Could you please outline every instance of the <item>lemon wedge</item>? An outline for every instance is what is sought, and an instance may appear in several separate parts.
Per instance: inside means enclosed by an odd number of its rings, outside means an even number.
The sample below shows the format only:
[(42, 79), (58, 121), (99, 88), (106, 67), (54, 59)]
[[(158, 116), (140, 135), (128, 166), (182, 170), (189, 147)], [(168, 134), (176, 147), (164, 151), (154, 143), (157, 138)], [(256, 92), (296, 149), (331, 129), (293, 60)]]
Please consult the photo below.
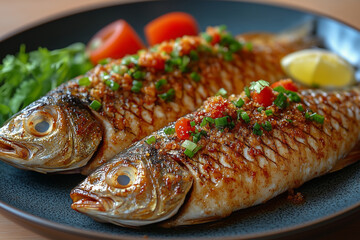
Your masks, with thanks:
[(282, 67), (286, 74), (298, 81), (306, 85), (330, 88), (335, 88), (344, 87), (355, 83), (354, 68), (344, 59), (338, 55), (326, 50), (318, 49), (308, 49), (295, 52), (284, 57), (281, 61)]

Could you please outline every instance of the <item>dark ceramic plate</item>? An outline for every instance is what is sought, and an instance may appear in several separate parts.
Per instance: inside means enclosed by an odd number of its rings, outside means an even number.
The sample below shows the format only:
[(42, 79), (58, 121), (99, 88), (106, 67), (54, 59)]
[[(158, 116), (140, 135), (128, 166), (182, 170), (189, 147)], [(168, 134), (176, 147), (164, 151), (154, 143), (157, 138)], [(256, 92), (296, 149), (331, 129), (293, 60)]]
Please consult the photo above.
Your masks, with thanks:
[[(233, 238), (276, 237), (302, 232), (360, 210), (360, 162), (338, 172), (310, 181), (299, 189), (306, 197), (306, 202), (301, 205), (295, 205), (286, 200), (286, 196), (282, 195), (265, 204), (237, 212), (227, 218), (214, 223), (171, 229), (164, 229), (153, 227), (134, 230), (97, 222), (70, 209), (71, 201), (69, 197), (70, 190), (85, 177), (77, 175), (46, 175), (16, 169), (0, 162), (0, 210), (9, 217), (32, 230), (49, 237), (63, 239), (70, 236), (74, 238), (129, 239), (141, 239), (145, 236), (152, 238), (164, 238), (168, 239), (179, 238), (187, 239), (212, 238), (220, 239)], [(316, 34), (324, 40), (324, 46), (342, 55), (356, 66), (360, 66), (360, 34), (357, 30), (331, 19), (311, 13), (273, 6), (240, 2), (222, 1), (152, 1), (147, 2), (110, 6), (82, 12), (52, 20), (4, 38), (0, 43), (0, 57), (17, 52), (21, 43), (25, 43), (29, 50), (42, 46), (52, 49), (66, 46), (77, 41), (87, 42), (92, 35), (103, 26), (119, 18), (124, 18), (140, 33), (147, 22), (162, 14), (172, 11), (185, 11), (195, 16), (203, 31), (207, 25), (226, 24), (231, 32), (238, 33), (249, 31), (268, 31), (277, 32), (299, 24), (309, 19), (314, 19), (316, 23)]]

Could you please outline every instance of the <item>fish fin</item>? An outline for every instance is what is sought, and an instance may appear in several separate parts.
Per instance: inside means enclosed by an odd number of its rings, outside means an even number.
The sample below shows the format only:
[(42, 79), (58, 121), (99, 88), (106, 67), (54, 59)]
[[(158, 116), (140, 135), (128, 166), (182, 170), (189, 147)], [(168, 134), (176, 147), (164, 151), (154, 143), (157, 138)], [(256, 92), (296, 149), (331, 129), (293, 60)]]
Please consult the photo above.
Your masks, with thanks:
[(349, 154), (345, 157), (339, 160), (330, 172), (335, 172), (340, 170), (360, 160), (360, 142), (357, 143), (357, 144)]

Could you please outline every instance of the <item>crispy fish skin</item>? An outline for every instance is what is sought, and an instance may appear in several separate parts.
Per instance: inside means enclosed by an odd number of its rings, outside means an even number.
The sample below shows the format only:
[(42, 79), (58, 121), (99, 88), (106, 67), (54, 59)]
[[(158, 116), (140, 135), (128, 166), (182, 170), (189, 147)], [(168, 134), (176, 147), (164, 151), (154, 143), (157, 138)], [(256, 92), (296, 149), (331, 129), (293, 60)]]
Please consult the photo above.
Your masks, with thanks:
[[(10, 125), (21, 128), (16, 121), (12, 120), (0, 130), (0, 135), (4, 144), (0, 145), (0, 158), (23, 168), (43, 172), (58, 172), (79, 171), (83, 174), (88, 174), (134, 142), (139, 140), (169, 123), (199, 107), (205, 99), (213, 95), (222, 87), (226, 89), (229, 94), (241, 92), (244, 86), (254, 79), (260, 79), (265, 78), (272, 82), (281, 78), (284, 74), (280, 66), (280, 59), (286, 54), (308, 46), (307, 41), (279, 38), (275, 35), (263, 34), (239, 35), (238, 39), (243, 42), (254, 41), (252, 49), (245, 47), (231, 55), (232, 60), (226, 59), (221, 53), (221, 47), (207, 43), (201, 36), (190, 37), (186, 36), (176, 41), (165, 42), (159, 45), (156, 50), (147, 50), (139, 53), (139, 58), (123, 64), (124, 59), (114, 60), (105, 65), (99, 65), (85, 75), (64, 84), (47, 95), (57, 98), (63, 95), (69, 95), (77, 98), (79, 103), (88, 107), (93, 100), (100, 102), (102, 107), (97, 111), (90, 109), (91, 113), (102, 127), (98, 130), (101, 135), (92, 146), (95, 150), (89, 162), (89, 156), (85, 159), (75, 159), (71, 165), (63, 164), (62, 155), (55, 156), (52, 162), (50, 158), (43, 162), (37, 156), (36, 152), (21, 155), (5, 156), (8, 148), (13, 148), (19, 141), (40, 146), (45, 138), (33, 135), (24, 140), (19, 136), (3, 129), (8, 129)], [(165, 62), (170, 59), (170, 52), (176, 51), (180, 57), (191, 56), (191, 51), (203, 47), (196, 60), (190, 59), (185, 72), (179, 67), (174, 67), (172, 71), (163, 70)], [(143, 83), (140, 92), (136, 93), (131, 90), (135, 79)], [(20, 114), (22, 119), (29, 117), (28, 112), (34, 112), (32, 108), (26, 108)], [(164, 79), (168, 82), (158, 90), (154, 84), (160, 79)], [(83, 76), (90, 80), (89, 86), (83, 86), (78, 83)], [(79, 116), (73, 119), (74, 125), (84, 125), (83, 118)], [(166, 100), (166, 94), (173, 89), (175, 93), (173, 98)], [(84, 133), (80, 132), (72, 137), (74, 142), (84, 137), (79, 135)], [(127, 71), (121, 74), (113, 69), (119, 66), (121, 72), (125, 65)], [(117, 83), (120, 88), (113, 90), (109, 82)], [(139, 78), (131, 69), (137, 71), (139, 66), (142, 73)], [(194, 72), (199, 74), (199, 81), (190, 76)], [(216, 28), (209, 28), (208, 33), (216, 33)], [(57, 149), (56, 143), (50, 146), (45, 145), (51, 149)], [(49, 108), (57, 108), (56, 104), (49, 103)], [(62, 148), (71, 148), (71, 145), (66, 145)]]
[[(73, 201), (72, 208), (99, 220), (108, 221), (121, 226), (139, 226), (148, 224), (148, 214), (152, 215), (150, 224), (157, 221), (165, 227), (203, 223), (228, 216), (234, 211), (262, 203), (286, 191), (300, 186), (307, 181), (327, 173), (334, 169), (351, 150), (360, 139), (360, 87), (348, 91), (336, 92), (327, 92), (320, 90), (302, 90), (301, 95), (303, 108), (325, 116), (323, 124), (305, 118), (305, 113), (298, 109), (298, 104), (292, 103), (284, 110), (280, 110), (273, 106), (269, 108), (275, 112), (270, 116), (257, 110), (259, 106), (252, 101), (246, 103), (243, 110), (249, 114), (251, 120), (248, 124), (238, 119), (232, 129), (226, 128), (221, 131), (209, 125), (201, 128), (207, 132), (206, 137), (202, 137), (197, 144), (203, 146), (191, 159), (184, 154), (183, 140), (179, 140), (175, 135), (166, 135), (163, 128), (146, 139), (156, 138), (156, 142), (149, 144), (142, 140), (98, 169), (71, 191)], [(111, 185), (122, 172), (118, 170), (113, 171), (116, 166), (133, 161), (140, 158), (144, 166), (152, 166), (143, 178), (151, 179), (155, 177), (168, 180), (167, 190), (158, 190), (159, 204), (176, 197), (177, 204), (183, 204), (177, 214), (171, 212), (167, 217), (174, 216), (164, 221), (164, 214), (158, 217), (138, 200), (137, 193), (154, 187), (149, 180), (144, 180), (148, 184), (140, 186), (131, 185), (132, 189), (125, 194), (117, 194), (117, 188)], [(184, 116), (198, 124), (207, 116), (211, 116), (218, 106), (226, 106), (225, 115), (236, 117), (236, 107), (229, 102), (240, 98), (231, 96), (228, 101), (219, 96), (211, 98), (197, 111)], [(254, 123), (263, 123), (269, 120), (273, 129), (269, 131), (264, 130), (261, 136), (254, 134)], [(118, 202), (128, 202), (133, 210), (142, 205), (142, 215), (133, 215), (127, 211), (127, 207), (118, 208)], [(167, 166), (174, 161), (182, 168), (181, 175), (172, 170), (154, 166)], [(174, 186), (180, 183), (182, 191), (169, 194)], [(139, 177), (136, 173), (127, 175), (133, 182)], [(89, 210), (89, 202), (98, 204)], [(193, 184), (187, 193), (188, 186), (185, 182)], [(175, 127), (173, 123), (167, 127)], [(242, 93), (241, 98), (247, 98)], [(105, 182), (104, 179), (113, 179)], [(188, 171), (188, 176), (183, 171)], [(181, 178), (184, 182), (179, 182)]]

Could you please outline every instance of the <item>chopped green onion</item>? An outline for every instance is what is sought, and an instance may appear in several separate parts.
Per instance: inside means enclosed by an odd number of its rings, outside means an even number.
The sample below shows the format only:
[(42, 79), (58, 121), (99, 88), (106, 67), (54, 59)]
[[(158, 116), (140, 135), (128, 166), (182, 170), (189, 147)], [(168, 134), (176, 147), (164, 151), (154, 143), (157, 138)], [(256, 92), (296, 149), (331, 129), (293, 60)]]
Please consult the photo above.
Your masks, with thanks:
[(195, 81), (195, 82), (199, 82), (201, 80), (201, 76), (196, 72), (192, 72), (190, 75), (191, 79)]
[(197, 124), (196, 123), (195, 121), (191, 121), (190, 123), (191, 127), (193, 127)]
[(175, 133), (175, 128), (168, 127), (170, 128), (166, 128), (165, 127), (164, 132), (166, 135), (171, 135)]
[(135, 92), (136, 93), (140, 92), (141, 89), (143, 85), (141, 81), (133, 80), (132, 85), (133, 85), (131, 89), (131, 91)]
[(209, 117), (205, 117), (206, 121), (212, 124), (216, 123), (215, 122), (215, 120), (213, 118)]
[(156, 142), (156, 140), (155, 136), (152, 136), (144, 141), (148, 144), (152, 144)]
[(226, 30), (227, 28), (227, 26), (223, 24), (224, 25), (221, 25), (217, 27), (220, 32), (222, 32)]
[(167, 60), (165, 63), (165, 67), (164, 68), (165, 72), (172, 72), (173, 70), (173, 65), (171, 61), (172, 60)]
[(233, 57), (232, 52), (228, 51), (224, 52), (222, 54), (224, 58), (225, 61), (232, 61), (233, 59)]
[(286, 97), (284, 93), (280, 93), (277, 97), (274, 102), (274, 104), (280, 108), (281, 109), (285, 109), (288, 105), (287, 97)]
[(282, 86), (278, 86), (273, 89), (273, 90), (280, 93), (285, 93), (286, 91), (284, 87)]
[(101, 108), (102, 104), (98, 101), (97, 100), (93, 100), (90, 104), (90, 106), (93, 110), (97, 111)]
[(218, 128), (224, 128), (229, 125), (228, 120), (229, 117), (227, 115), (226, 117), (216, 118), (215, 121), (215, 126)]
[(271, 131), (272, 130), (272, 126), (270, 122), (268, 121), (267, 121), (263, 124), (262, 125), (263, 129), (265, 129), (267, 131)]
[(112, 68), (112, 70), (113, 72), (121, 75), (125, 74), (128, 70), (128, 68), (126, 66), (122, 65), (114, 65)]
[(132, 77), (135, 79), (144, 79), (146, 74), (146, 73), (139, 70), (138, 70), (136, 71), (132, 74)]
[(165, 79), (162, 79), (158, 80), (155, 84), (156, 91), (157, 90), (161, 90), (162, 86), (166, 85), (167, 84), (167, 80)]
[(255, 123), (253, 127), (253, 132), (255, 135), (262, 136), (263, 132), (261, 129), (261, 127), (259, 123)]
[(229, 50), (232, 52), (236, 52), (240, 50), (241, 50), (242, 46), (238, 41), (236, 41), (232, 42), (229, 46)]
[(248, 114), (244, 111), (242, 113), (241, 111), (240, 117), (241, 115), (241, 119), (243, 119), (245, 123), (249, 123), (250, 122), (250, 118)]
[(201, 33), (201, 36), (206, 42), (210, 43), (212, 41), (213, 37), (206, 33)]
[(179, 66), (180, 71), (182, 72), (186, 72), (188, 71), (188, 67), (187, 66), (190, 62), (190, 57), (185, 55), (185, 56), (182, 57), (181, 62)]
[(252, 51), (253, 49), (253, 44), (251, 42), (247, 42), (246, 44), (245, 42), (245, 47), (248, 51)]
[(89, 78), (87, 77), (83, 77), (84, 78), (80, 78), (78, 81), (79, 85), (82, 86), (90, 86), (91, 82)]
[(119, 89), (120, 85), (119, 87), (119, 84), (114, 81), (112, 81), (111, 80), (110, 85), (111, 90), (115, 91)]
[(313, 120), (318, 123), (321, 124), (325, 123), (324, 122), (325, 117), (324, 116), (319, 114), (315, 114), (313, 117)]
[(307, 112), (305, 114), (305, 119), (310, 120), (310, 114), (311, 113)]
[(196, 61), (200, 60), (199, 59), (198, 53), (194, 50), (191, 50), (189, 54), (191, 60)]
[(185, 149), (184, 154), (191, 158), (202, 148), (202, 146), (198, 146), (192, 151), (188, 150), (190, 149)]
[(107, 58), (100, 60), (98, 63), (102, 65), (105, 65), (109, 63), (111, 59), (110, 58)]
[(162, 99), (167, 102), (170, 101), (172, 101), (174, 99), (175, 95), (175, 90), (172, 88), (170, 89), (165, 93), (157, 95)]
[(287, 122), (292, 123), (293, 121), (294, 120), (288, 119), (286, 119)]
[(261, 112), (264, 108), (265, 107), (260, 107), (256, 110), (259, 112)]
[(249, 89), (253, 91), (257, 91), (255, 92), (259, 93), (266, 87), (270, 85), (269, 82), (268, 82), (264, 80), (259, 80), (255, 82), (251, 82), (250, 85)]
[(200, 122), (200, 127), (204, 127), (207, 123), (214, 124), (215, 122), (215, 120), (213, 118), (209, 117), (204, 117), (201, 123)]
[(105, 72), (101, 72), (100, 77), (102, 81), (105, 81), (111, 78), (111, 74), (110, 76), (109, 73)]
[(246, 86), (244, 89), (244, 91), (247, 97), (250, 98), (251, 98), (250, 89)]
[(269, 110), (265, 110), (265, 114), (268, 116), (274, 115), (273, 114), (273, 112), (270, 108)]
[(286, 92), (289, 98), (292, 102), (296, 102), (297, 103), (301, 101), (301, 99), (299, 95), (295, 92), (291, 91), (288, 91)]
[(203, 130), (200, 131), (200, 132), (193, 134), (192, 133), (193, 138), (193, 142), (196, 143), (201, 139), (201, 136), (206, 136), (207, 134), (207, 132)]
[(139, 55), (135, 55), (137, 54), (133, 55), (127, 56), (122, 59), (121, 64), (126, 65), (134, 64), (137, 65), (138, 63)]
[(297, 107), (297, 109), (301, 112), (305, 111), (304, 110), (303, 106), (299, 104)]
[(197, 144), (189, 140), (185, 140), (182, 144), (181, 146), (191, 151), (193, 151), (197, 146)]
[(234, 100), (233, 104), (238, 108), (241, 108), (244, 104), (244, 100), (241, 98), (240, 98), (235, 102)]
[(227, 92), (224, 88), (220, 88), (219, 91), (214, 95), (217, 96), (221, 96), (225, 98), (227, 97)]

